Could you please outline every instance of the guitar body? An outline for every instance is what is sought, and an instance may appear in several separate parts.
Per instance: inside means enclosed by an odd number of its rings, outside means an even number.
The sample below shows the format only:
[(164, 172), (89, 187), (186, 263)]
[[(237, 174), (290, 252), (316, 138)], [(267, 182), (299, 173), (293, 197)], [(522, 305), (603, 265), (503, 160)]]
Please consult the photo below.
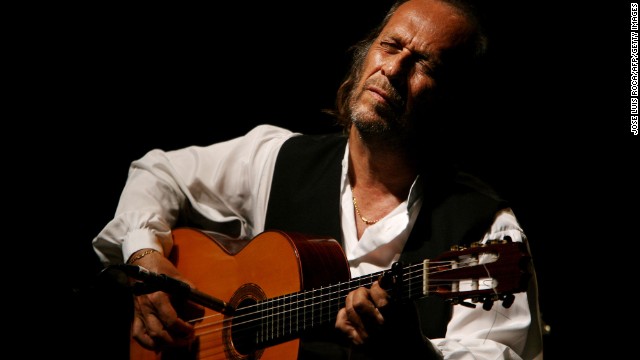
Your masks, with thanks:
[[(274, 298), (279, 296), (350, 279), (349, 266), (340, 246), (335, 240), (327, 238), (316, 239), (300, 234), (275, 231), (267, 231), (255, 237), (240, 249), (224, 245), (222, 239), (216, 239), (215, 235), (191, 228), (181, 228), (173, 230), (174, 246), (170, 258), (182, 275), (189, 279), (199, 291), (221, 300), (236, 308), (253, 304), (258, 300)], [(233, 329), (240, 321), (234, 323), (234, 315), (226, 315), (204, 307), (204, 314), (195, 322), (197, 341), (188, 349), (179, 349), (158, 353), (144, 349), (132, 338), (130, 346), (131, 360), (204, 359), (238, 360), (247, 359), (261, 359), (294, 360), (298, 357), (299, 339), (293, 339), (262, 349), (247, 351), (234, 342)]]

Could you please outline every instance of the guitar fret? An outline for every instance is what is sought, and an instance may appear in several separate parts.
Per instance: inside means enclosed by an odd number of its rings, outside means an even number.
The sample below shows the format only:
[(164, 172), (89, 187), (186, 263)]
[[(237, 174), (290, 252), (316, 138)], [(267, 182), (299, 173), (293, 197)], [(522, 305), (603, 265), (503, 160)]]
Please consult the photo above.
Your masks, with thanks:
[[(299, 293), (297, 297), (296, 306), (296, 332), (300, 332), (301, 330), (300, 323), (301, 325), (301, 318), (303, 322), (304, 317), (304, 313), (302, 317), (300, 317), (300, 310), (303, 309), (304, 301), (304, 293)], [(302, 298), (301, 300), (301, 296), (302, 294)]]
[(275, 316), (275, 324), (274, 335), (274, 339), (279, 337), (280, 333), (281, 314), (282, 302), (282, 298), (283, 297), (279, 296), (276, 299), (276, 305), (274, 310)]
[(284, 334), (291, 334), (292, 324), (292, 296), (287, 296), (286, 299), (286, 303), (285, 312), (284, 317), (285, 315), (285, 323)]
[(275, 338), (277, 322), (277, 303), (278, 299), (276, 296), (273, 300), (271, 308), (271, 315), (272, 313), (271, 320), (271, 328), (269, 340), (271, 340)]
[(310, 290), (308, 293), (307, 305), (307, 309), (306, 311), (308, 316), (308, 320), (307, 327), (313, 327), (313, 318), (314, 308), (313, 310), (314, 303), (313, 299), (315, 290)]
[(339, 282), (337, 285), (337, 296), (335, 296), (334, 295), (333, 300), (335, 303), (335, 314), (339, 313), (340, 305), (339, 299), (341, 298), (341, 285)]
[(287, 297), (283, 295), (282, 300), (282, 305), (279, 317), (280, 317), (280, 324), (281, 322), (280, 331), (281, 335), (283, 335), (287, 332), (285, 332), (286, 328), (286, 318), (287, 320), (286, 313), (286, 309)]
[(285, 333), (286, 312), (286, 296), (283, 296), (281, 300), (281, 305), (279, 311), (279, 325), (278, 329), (279, 329), (278, 335), (284, 335)]
[(278, 297), (275, 297), (273, 302), (272, 311), (273, 316), (272, 317), (272, 323), (271, 340), (276, 338), (277, 334), (278, 316)]
[(312, 290), (312, 299), (311, 304), (312, 302), (311, 309), (311, 327), (313, 327), (315, 323), (315, 308), (316, 304), (315, 299), (316, 294), (315, 296), (316, 289)]
[(317, 323), (320, 324), (322, 324), (324, 320), (323, 321), (325, 311), (324, 310), (324, 291), (322, 286), (319, 290), (319, 294), (320, 293), (318, 300), (319, 299), (318, 303), (319, 311), (318, 319)]
[(275, 298), (272, 302), (271, 300), (270, 313), (270, 330), (269, 334), (268, 339), (269, 340), (274, 338), (274, 322), (275, 316), (273, 303), (275, 302)]
[(270, 308), (269, 304), (271, 300), (268, 300), (264, 301), (264, 319), (265, 323), (263, 333), (263, 340), (265, 343), (268, 339), (270, 326)]
[(287, 316), (289, 322), (289, 326), (288, 333), (291, 334), (292, 332), (293, 311), (293, 297), (297, 295), (293, 294), (289, 299), (289, 308)]
[(307, 321), (307, 306), (308, 298), (307, 300), (308, 291), (304, 293), (304, 302), (303, 311), (304, 319), (303, 328), (306, 329)]
[(318, 323), (322, 323), (323, 321), (323, 287), (321, 286), (319, 290), (320, 295), (319, 298), (319, 319)]
[(274, 307), (274, 329), (273, 333), (272, 338), (273, 339), (277, 338), (279, 334), (280, 314), (281, 300), (281, 296), (280, 298), (279, 296), (275, 298)]
[(409, 273), (408, 282), (409, 282), (408, 289), (408, 297), (411, 298), (412, 298), (412, 278)]
[(287, 297), (283, 296), (281, 300), (281, 307), (279, 310), (279, 330), (278, 335), (284, 335), (285, 333), (286, 325), (285, 327), (286, 317), (286, 301)]
[(256, 342), (260, 342), (264, 341), (264, 303), (265, 302), (261, 301), (257, 303), (257, 307), (259, 316), (260, 324), (260, 329), (257, 333), (258, 341)]
[(332, 290), (332, 287), (328, 287), (327, 289), (326, 300), (327, 304), (326, 305), (326, 315), (327, 319), (324, 321), (328, 322), (331, 320), (332, 312), (332, 298), (331, 294)]
[(282, 330), (282, 335), (284, 335), (288, 334), (287, 327), (287, 322), (289, 318), (288, 315), (288, 303), (289, 297), (284, 295), (283, 300), (283, 311), (281, 316), (282, 318), (282, 327), (281, 332)]
[(321, 299), (321, 289), (316, 289), (315, 292), (314, 311), (314, 315), (313, 326), (316, 326), (319, 322), (318, 318), (321, 316), (322, 311), (321, 304), (322, 306)]
[(275, 338), (276, 336), (277, 338), (280, 333), (281, 310), (282, 304), (282, 298), (278, 297), (277, 303), (275, 311), (276, 317), (275, 315), (276, 320), (275, 327)]

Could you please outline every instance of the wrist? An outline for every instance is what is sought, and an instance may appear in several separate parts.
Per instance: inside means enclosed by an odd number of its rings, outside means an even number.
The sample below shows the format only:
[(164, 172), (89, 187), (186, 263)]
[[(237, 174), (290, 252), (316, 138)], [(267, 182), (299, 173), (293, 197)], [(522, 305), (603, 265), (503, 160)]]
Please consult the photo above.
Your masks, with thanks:
[(141, 249), (133, 253), (127, 261), (126, 264), (132, 265), (139, 260), (145, 257), (146, 256), (158, 251), (154, 249), (150, 248), (144, 248), (146, 249)]

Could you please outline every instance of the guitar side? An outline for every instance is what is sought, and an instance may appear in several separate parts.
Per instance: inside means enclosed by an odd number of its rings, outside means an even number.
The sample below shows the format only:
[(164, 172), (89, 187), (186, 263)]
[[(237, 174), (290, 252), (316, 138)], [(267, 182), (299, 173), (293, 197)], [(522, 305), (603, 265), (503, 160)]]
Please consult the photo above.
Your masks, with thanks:
[[(267, 299), (349, 279), (349, 266), (337, 241), (327, 238), (315, 239), (301, 234), (276, 231), (266, 231), (252, 239), (245, 247), (236, 252), (231, 251), (213, 236), (200, 230), (189, 228), (178, 228), (173, 231), (174, 246), (170, 258), (181, 274), (193, 282), (198, 290), (226, 302), (233, 307), (253, 301)], [(130, 345), (130, 359), (135, 360), (155, 360), (176, 358), (233, 360), (250, 359), (297, 359), (299, 340), (293, 339), (262, 349), (247, 353), (237, 348), (232, 335), (233, 315), (225, 315), (205, 307), (201, 320), (195, 322), (197, 340), (190, 349), (179, 349), (174, 352), (157, 353), (144, 349), (132, 338)]]

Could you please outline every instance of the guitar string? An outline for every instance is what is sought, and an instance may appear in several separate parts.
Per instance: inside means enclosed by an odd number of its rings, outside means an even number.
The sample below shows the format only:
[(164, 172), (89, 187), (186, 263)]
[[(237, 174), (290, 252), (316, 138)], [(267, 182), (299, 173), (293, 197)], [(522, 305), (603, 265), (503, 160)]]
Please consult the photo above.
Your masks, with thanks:
[[(310, 305), (305, 305), (279, 310), (269, 315), (256, 318), (251, 318), (241, 322), (237, 322), (239, 317), (247, 316), (247, 314), (231, 319), (225, 319), (215, 322), (208, 322), (196, 327), (196, 329), (202, 329), (221, 324), (233, 321), (233, 323), (212, 331), (220, 331), (228, 329), (231, 325), (236, 327), (247, 324), (252, 325), (243, 329), (247, 330), (251, 330), (255, 328), (264, 326), (264, 324), (252, 324), (261, 320), (271, 318), (275, 320), (270, 322), (272, 327), (276, 327), (276, 332), (287, 332), (286, 326), (289, 325), (289, 333), (294, 328), (296, 332), (300, 330), (300, 323), (303, 331), (306, 327), (307, 320), (313, 322), (314, 312), (322, 311), (323, 315), (318, 316), (321, 322), (325, 315), (330, 320), (337, 311), (334, 306), (335, 300), (322, 300)], [(436, 284), (429, 287), (430, 292), (437, 291), (440, 286)], [(302, 319), (295, 320), (290, 317), (290, 321), (284, 318), (293, 314), (297, 317)], [(281, 328), (280, 322), (284, 324), (285, 328)], [(277, 308), (281, 308), (286, 305), (278, 305)], [(198, 334), (203, 336), (207, 332), (203, 332)], [(276, 319), (279, 317), (284, 317), (280, 320)], [(192, 323), (199, 320), (191, 320)], [(220, 313), (214, 316), (221, 316)], [(345, 297), (347, 292), (345, 288)], [(305, 320), (305, 316), (309, 318)]]
[[(198, 358), (203, 359), (211, 357), (218, 355), (224, 354), (226, 347), (224, 346), (214, 346), (212, 341), (201, 340), (200, 345), (198, 352)], [(247, 337), (243, 335), (234, 337), (234, 341), (241, 341)], [(208, 335), (213, 335), (215, 332), (210, 332), (205, 334), (200, 334), (197, 336), (202, 337)], [(494, 310), (496, 318), (498, 314), (505, 316), (505, 315), (495, 310)], [(485, 265), (489, 278), (491, 276), (488, 270)], [(206, 346), (206, 344), (210, 344), (210, 346)], [(250, 334), (253, 335), (253, 333)]]
[[(328, 290), (332, 288), (338, 287), (338, 292), (334, 291), (317, 295), (313, 295), (300, 300), (296, 300), (296, 303), (315, 300), (317, 298), (333, 295), (340, 292), (353, 290), (363, 285), (361, 283), (363, 278), (370, 278), (366, 283), (368, 285), (372, 283), (385, 271), (370, 274), (338, 284), (333, 284), (322, 288), (307, 290), (294, 294), (288, 294), (265, 300), (255, 304), (249, 305), (242, 309), (245, 310), (256, 307), (275, 302), (279, 301), (283, 298), (296, 296), (300, 297), (300, 294), (313, 293), (315, 292)], [(419, 275), (415, 277), (402, 280), (411, 280), (419, 278), (422, 276), (423, 269), (422, 268), (423, 264), (415, 264), (407, 267), (406, 269), (419, 268), (416, 270), (411, 270), (402, 274), (406, 277), (408, 274), (419, 273)], [(437, 264), (442, 264), (428, 268), (430, 274), (437, 274), (443, 271), (433, 271), (433, 269), (449, 265), (452, 263), (447, 261), (448, 262), (431, 262), (430, 265)], [(241, 317), (254, 315), (256, 312), (251, 313), (246, 313), (242, 315), (235, 316), (234, 319)], [(192, 321), (199, 321), (205, 319), (206, 317), (194, 319)], [(341, 287), (346, 284), (350, 286), (346, 288)], [(275, 307), (285, 306), (283, 305), (275, 305)], [(453, 280), (442, 280), (448, 282)], [(353, 283), (357, 283), (355, 286), (351, 285)], [(266, 307), (274, 307), (270, 305)], [(265, 310), (257, 310), (261, 312)]]
[[(267, 339), (264, 341), (276, 340), (281, 334), (283, 335), (293, 333), (291, 330), (300, 324), (304, 324), (304, 321), (296, 320), (291, 322), (288, 324), (289, 331), (287, 331), (287, 324), (282, 323), (285, 327), (278, 325), (267, 335)], [(241, 343), (246, 339), (255, 340), (256, 333), (249, 330), (256, 329), (261, 325), (256, 325), (248, 328), (244, 328), (241, 333), (236, 333), (233, 338), (234, 342)], [(213, 329), (207, 332), (199, 332), (197, 336), (202, 337), (209, 335), (213, 335), (218, 332), (223, 331), (230, 328), (230, 325), (219, 329)], [(212, 346), (210, 347), (215, 351), (216, 347), (219, 351), (215, 354), (223, 354), (225, 346)], [(202, 351), (210, 348), (201, 346), (204, 344), (212, 343), (205, 340), (201, 340), (200, 356)], [(319, 303), (325, 304), (331, 300), (324, 300)], [(328, 317), (334, 313), (330, 311), (327, 315)], [(234, 323), (233, 326), (239, 326), (239, 323)], [(306, 310), (304, 310), (306, 315), (310, 313)], [(300, 308), (291, 311), (300, 311)], [(289, 311), (284, 311), (285, 315)], [(300, 315), (297, 317), (302, 317), (305, 315)], [(256, 345), (261, 342), (256, 341)], [(308, 307), (311, 305), (307, 305), (303, 307)], [(310, 328), (314, 326), (309, 326)]]
[[(237, 344), (242, 343), (248, 339), (251, 343), (259, 346), (261, 343), (267, 347), (266, 343), (270, 341), (277, 341), (279, 338), (296, 333), (300, 330), (297, 328), (295, 332), (290, 330), (303, 322), (297, 321), (293, 321), (288, 324), (287, 323), (283, 322), (284, 327), (278, 325), (273, 327), (266, 335), (266, 339), (260, 339), (256, 336), (260, 335), (255, 331), (246, 331), (252, 329), (244, 329), (241, 331), (233, 334), (233, 341)], [(226, 328), (221, 329), (214, 330), (204, 333), (199, 333), (198, 336), (202, 339), (200, 344), (212, 343), (207, 341), (205, 336), (212, 336)], [(215, 348), (217, 347), (222, 351), (225, 347), (223, 346), (211, 346)], [(257, 330), (255, 326), (253, 330)], [(287, 324), (289, 328), (287, 331)], [(312, 326), (308, 327), (312, 329)]]
[[(218, 322), (210, 322), (196, 327), (199, 329), (216, 325), (233, 320), (234, 322), (233, 326), (237, 326), (252, 323), (267, 318), (275, 318), (296, 312), (299, 316), (304, 317), (309, 314), (308, 310), (319, 312), (329, 309), (328, 315), (333, 315), (334, 310), (332, 311), (334, 299), (323, 300), (322, 298), (330, 297), (336, 294), (342, 295), (343, 292), (347, 292), (361, 286), (360, 282), (361, 278), (357, 280), (353, 280), (346, 283), (359, 282), (355, 287), (340, 288), (338, 291), (334, 291), (327, 293), (321, 293), (302, 300), (297, 300), (288, 304), (279, 304), (266, 306), (273, 312), (265, 316), (261, 316), (257, 318), (253, 317), (246, 321), (238, 322), (239, 318), (256, 315), (265, 310), (250, 313), (246, 313), (233, 317), (233, 319), (224, 319)], [(403, 274), (403, 282), (409, 282), (422, 278), (422, 268), (417, 271), (410, 271)], [(429, 286), (429, 290), (437, 290), (440, 285), (449, 283), (453, 281), (461, 281), (469, 279), (447, 279), (445, 280), (431, 279), (434, 284)], [(242, 309), (258, 306), (262, 306), (266, 303), (274, 303), (282, 300), (288, 296), (287, 295), (269, 300), (258, 304), (251, 305)], [(221, 314), (216, 314), (211, 316), (190, 320), (193, 322), (200, 321), (204, 319), (223, 315)], [(301, 322), (298, 320), (294, 321), (288, 321), (291, 329), (295, 323), (296, 330)], [(326, 286), (327, 288), (308, 290), (311, 293), (331, 288), (339, 285)], [(413, 287), (417, 287), (416, 291), (422, 292), (421, 281), (415, 283)], [(457, 269), (443, 269), (429, 273), (436, 274)], [(312, 304), (299, 306), (299, 305), (307, 301), (312, 301)], [(407, 267), (409, 268), (422, 266), (422, 264), (418, 264)], [(489, 279), (485, 285), (489, 287), (492, 285)], [(457, 268), (459, 269), (474, 265), (467, 265)], [(411, 275), (419, 272), (420, 276), (415, 276)], [(320, 301), (313, 303), (314, 300), (320, 298)], [(215, 331), (228, 329), (223, 327)], [(279, 332), (287, 329), (276, 329)], [(435, 266), (431, 268), (439, 268), (442, 266)], [(302, 325), (306, 326), (303, 319)], [(274, 325), (279, 328), (279, 324)], [(254, 325), (258, 327), (263, 325)], [(321, 306), (320, 310), (317, 306)], [(303, 311), (302, 315), (299, 311)]]
[[(283, 320), (284, 329), (283, 327), (281, 330), (279, 322), (275, 327), (275, 333), (274, 335), (273, 323), (272, 326), (271, 333), (267, 334), (267, 338), (265, 341), (277, 340), (281, 332), (284, 337), (285, 333), (287, 334), (291, 334), (291, 329), (295, 326), (297, 331), (299, 331), (298, 326), (300, 322), (296, 320), (295, 322), (291, 321), (289, 323), (289, 332), (286, 331), (286, 326), (284, 318)], [(255, 332), (251, 331), (248, 334), (246, 331), (239, 335), (237, 333), (233, 340), (241, 342), (249, 336), (253, 337), (259, 335)], [(220, 347), (218, 352), (215, 351), (217, 347), (213, 346), (210, 348), (215, 352), (211, 356), (224, 353), (224, 347)], [(217, 331), (227, 329), (223, 327), (224, 328), (204, 333), (200, 333), (197, 335), (201, 337), (209, 334), (213, 334)], [(411, 280), (413, 278), (420, 278), (410, 274), (416, 271), (410, 271), (409, 274), (404, 273), (403, 276), (407, 275), (409, 279), (403, 279), (403, 281)], [(280, 313), (276, 313), (276, 317), (282, 314), (286, 314), (288, 312), (299, 311), (300, 307), (296, 309), (286, 310)], [(200, 348), (199, 355), (200, 358), (204, 358), (205, 354), (201, 352), (208, 348), (206, 347)], [(485, 269), (489, 278), (491, 278), (491, 274), (490, 274), (488, 269), (485, 264), (481, 264)], [(332, 301), (333, 300), (321, 300), (320, 303), (324, 305), (324, 303)], [(332, 318), (333, 313), (330, 311), (327, 317)], [(330, 294), (326, 294), (319, 297), (327, 296)], [(277, 305), (277, 307), (281, 307), (284, 305)], [(331, 309), (331, 304), (329, 304), (329, 309)], [(447, 269), (446, 271), (451, 270), (455, 270), (453, 269)], [(496, 318), (498, 313), (496, 310)], [(260, 343), (256, 340), (256, 344)], [(449, 283), (449, 280), (445, 281)], [(494, 292), (497, 293), (494, 288)], [(306, 309), (304, 313), (306, 315)], [(233, 324), (236, 326), (239, 324)], [(466, 265), (462, 267), (467, 267)], [(438, 287), (434, 285), (433, 287)], [(303, 306), (306, 307), (307, 305)], [(252, 327), (255, 328), (255, 326)]]
[[(416, 279), (422, 279), (423, 273), (423, 264), (408, 265), (404, 270), (410, 270), (402, 273), (403, 282), (409, 281), (409, 289), (411, 290), (412, 287), (411, 280)], [(341, 286), (344, 284), (335, 284), (319, 289), (314, 289), (307, 291), (313, 294), (317, 291), (321, 291), (320, 296), (312, 296), (308, 299), (304, 299), (304, 301), (308, 301), (311, 299), (320, 298), (321, 309), (325, 309), (325, 304), (329, 301), (329, 311), (327, 315), (328, 318), (333, 318), (333, 311), (330, 309), (334, 308), (331, 302), (334, 300), (322, 300), (322, 297), (326, 297), (336, 293), (337, 292), (332, 292), (324, 294), (322, 292), (325, 289), (329, 289), (336, 286)], [(296, 307), (294, 310), (292, 303), (286, 304), (280, 304), (278, 303), (275, 308), (278, 309), (282, 308), (283, 311), (277, 310), (272, 315), (266, 316), (277, 317), (282, 316), (295, 311), (298, 319), (301, 307)], [(284, 317), (282, 321), (283, 328), (280, 328), (279, 320), (276, 320), (275, 330), (272, 322), (271, 326), (271, 333), (267, 334), (267, 340), (265, 341), (277, 340), (281, 332), (284, 337), (286, 330), (286, 320)], [(449, 271), (456, 270), (456, 268), (451, 268), (441, 269), (445, 266), (453, 262), (441, 262), (440, 265), (433, 266), (428, 269), (430, 274), (436, 274)], [(390, 271), (388, 270), (377, 273), (371, 274), (368, 276), (358, 278), (347, 282), (349, 284), (356, 282), (358, 283), (356, 287), (362, 286), (362, 279), (366, 277), (371, 280), (375, 277), (379, 277), (379, 275)], [(467, 279), (448, 279), (444, 280), (434, 279), (430, 279), (434, 284), (429, 286), (429, 290), (438, 288), (438, 283), (449, 283), (453, 281), (469, 280)], [(458, 269), (471, 266), (482, 265), (485, 269), (489, 278), (492, 278), (486, 265), (475, 263), (463, 263), (465, 262), (459, 264)], [(241, 341), (245, 338), (247, 334), (253, 337), (258, 334), (252, 331), (248, 333), (244, 332), (240, 335), (234, 336), (234, 341)], [(225, 353), (225, 347), (221, 347), (211, 346), (212, 353), (211, 356)], [(291, 330), (295, 327), (296, 331), (300, 331), (298, 327), (300, 323), (297, 319), (295, 322), (289, 320), (289, 332), (286, 334), (291, 334)], [(220, 329), (205, 333), (201, 331), (197, 336), (213, 335), (215, 332), (227, 329), (230, 327), (223, 327)], [(282, 300), (287, 298), (288, 295), (281, 295), (283, 296), (265, 301), (268, 303)], [(311, 314), (313, 314), (313, 305), (305, 305), (301, 308), (304, 309), (303, 318), (308, 313), (305, 307), (312, 306), (311, 310)], [(203, 358), (209, 356), (201, 351), (205, 351), (201, 348), (199, 352), (199, 358)], [(411, 268), (421, 267), (417, 270), (420, 272), (420, 276), (413, 276), (417, 271), (411, 270)], [(349, 291), (352, 289), (343, 289), (339, 288), (338, 293), (345, 291)], [(213, 324), (209, 324), (198, 328), (201, 329), (202, 327), (213, 326)], [(221, 316), (221, 314), (215, 314), (217, 315), (207, 317), (209, 318), (217, 316)], [(254, 328), (261, 325), (254, 325), (249, 328)], [(491, 289), (492, 280), (488, 284)], [(493, 287), (493, 290), (497, 295), (497, 291)], [(497, 318), (498, 312), (494, 309)], [(206, 342), (203, 344), (211, 344), (211, 342)], [(432, 265), (437, 262), (431, 262), (430, 265)], [(224, 320), (218, 324), (226, 322), (226, 320)], [(434, 269), (438, 269), (438, 271), (431, 271)], [(417, 282), (419, 285), (422, 281)], [(239, 324), (233, 323), (234, 326)], [(250, 320), (254, 322), (258, 320)], [(276, 333), (274, 337), (274, 329)], [(297, 301), (294, 304), (301, 302)], [(243, 315), (248, 317), (248, 314)], [(303, 321), (303, 326), (306, 325)], [(258, 305), (251, 305), (250, 307)], [(286, 309), (288, 305), (289, 310)], [(416, 290), (421, 290), (420, 288)], [(263, 317), (258, 319), (263, 319)]]
[[(334, 291), (326, 293), (320, 293), (320, 295), (315, 295), (302, 300), (297, 300), (288, 304), (282, 304), (278, 303), (274, 305), (269, 305), (268, 303), (273, 303), (278, 302), (287, 297), (292, 297), (291, 295), (287, 295), (245, 307), (245, 309), (257, 306), (263, 306), (267, 304), (267, 310), (277, 309), (273, 313), (257, 318), (259, 319), (251, 318), (251, 321), (253, 321), (265, 318), (274, 317), (309, 307), (317, 306), (325, 302), (337, 301), (333, 299), (322, 300), (323, 297), (328, 297), (345, 292), (350, 291), (362, 285), (358, 284), (354, 287), (341, 288), (339, 291)], [(444, 283), (446, 284), (452, 281), (461, 281), (469, 279), (448, 279), (444, 280), (432, 279), (433, 285), (430, 285), (429, 290), (436, 289)], [(242, 323), (237, 323), (237, 319), (247, 316), (252, 316), (265, 310), (238, 315), (233, 318), (237, 325)], [(406, 272), (403, 281), (411, 281), (415, 279), (420, 279), (423, 275), (408, 277)], [(313, 293), (331, 288), (328, 286), (327, 288), (308, 290), (307, 292)], [(416, 282), (413, 287), (419, 287), (422, 292), (421, 282)], [(312, 301), (310, 305), (297, 306), (306, 301)], [(491, 287), (491, 281), (487, 279), (488, 283), (484, 283), (487, 287)], [(191, 321), (200, 321), (206, 319), (207, 317), (195, 319)], [(321, 298), (320, 302), (313, 303), (316, 298)], [(431, 272), (431, 274), (436, 274), (443, 271)], [(208, 325), (214, 325), (217, 323), (208, 323)], [(288, 307), (291, 309), (278, 309)], [(208, 316), (219, 316), (220, 314)], [(422, 270), (419, 270), (420, 274), (422, 274)], [(415, 271), (408, 273), (417, 273)], [(297, 305), (296, 309), (292, 307)], [(330, 309), (331, 304), (328, 305)]]

